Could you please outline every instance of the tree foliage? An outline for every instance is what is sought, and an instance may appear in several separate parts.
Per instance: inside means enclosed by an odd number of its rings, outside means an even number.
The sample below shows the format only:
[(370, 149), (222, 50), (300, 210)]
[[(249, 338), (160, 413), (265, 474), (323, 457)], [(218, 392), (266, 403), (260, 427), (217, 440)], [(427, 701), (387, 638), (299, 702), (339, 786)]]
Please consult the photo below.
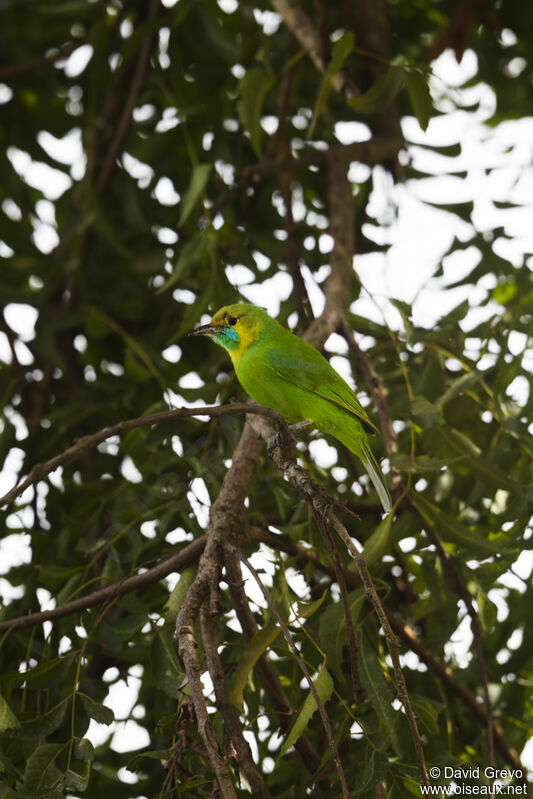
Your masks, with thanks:
[[(0, 797), (117, 796), (342, 796), (342, 773), (351, 796), (419, 796), (420, 764), (384, 632), (356, 565), (335, 534), (330, 507), (363, 550), (377, 595), (398, 642), (404, 678), (428, 766), (520, 768), (519, 755), (532, 732), (530, 602), (522, 578), (508, 579), (521, 552), (531, 548), (531, 399), (509, 389), (528, 376), (526, 337), (531, 333), (533, 290), (527, 251), (510, 250), (507, 222), (517, 203), (501, 199), (491, 227), (478, 225), (474, 202), (438, 202), (440, 224), (464, 222), (434, 273), (442, 278), (448, 258), (477, 257), (476, 264), (445, 287), (451, 308), (430, 328), (419, 324), (406, 301), (375, 299), (386, 315), (360, 313), (363, 290), (358, 266), (368, 254), (386, 251), (389, 241), (372, 203), (382, 176), (415, 187), (438, 173), (466, 177), (457, 167), (464, 141), (433, 145), (421, 132), (464, 100), (430, 77), (430, 61), (447, 49), (475, 52), (478, 69), (466, 88), (487, 85), (496, 101), (486, 129), (531, 113), (532, 25), (523, 3), (395, 2), (214, 2), (7, 0), (2, 11), (0, 86), (0, 249), (2, 457), (21, 480), (35, 466), (75, 447), (52, 472), (33, 472), (29, 487), (1, 510), (7, 544), (15, 541), (25, 554), (2, 569), (7, 599), (0, 612)], [(306, 432), (297, 447), (298, 465), (279, 447), (270, 458), (259, 435), (267, 419), (246, 420), (242, 411), (141, 423), (95, 441), (82, 438), (119, 422), (176, 407), (214, 405), (245, 398), (223, 352), (207, 341), (185, 337), (207, 312), (244, 297), (259, 302), (277, 296), (280, 320), (319, 347), (356, 382), (379, 429), (373, 451), (388, 462), (395, 509), (386, 519), (359, 463), (340, 443)], [(112, 712), (109, 692), (129, 679), (136, 691), (134, 704)], [(338, 123), (366, 124), (367, 140), (344, 145)], [(127, 751), (117, 743), (115, 720), (133, 725)], [(432, 157), (418, 162), (404, 125)], [(270, 605), (244, 562), (249, 558), (269, 594)], [(468, 287), (473, 299), (453, 302), (457, 287)], [(336, 767), (324, 712), (340, 758)], [(281, 627), (287, 627), (300, 655), (291, 650)], [(302, 663), (314, 680), (314, 693), (302, 675)]]

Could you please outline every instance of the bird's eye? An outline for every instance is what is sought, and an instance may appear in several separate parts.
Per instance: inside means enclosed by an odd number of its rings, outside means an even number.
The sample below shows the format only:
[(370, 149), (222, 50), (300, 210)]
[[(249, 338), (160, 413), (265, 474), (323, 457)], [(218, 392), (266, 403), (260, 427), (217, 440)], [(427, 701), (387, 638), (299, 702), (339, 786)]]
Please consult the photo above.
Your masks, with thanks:
[(229, 325), (233, 326), (237, 323), (238, 319), (237, 318), (232, 316), (228, 316), (227, 319), (227, 323), (228, 321)]

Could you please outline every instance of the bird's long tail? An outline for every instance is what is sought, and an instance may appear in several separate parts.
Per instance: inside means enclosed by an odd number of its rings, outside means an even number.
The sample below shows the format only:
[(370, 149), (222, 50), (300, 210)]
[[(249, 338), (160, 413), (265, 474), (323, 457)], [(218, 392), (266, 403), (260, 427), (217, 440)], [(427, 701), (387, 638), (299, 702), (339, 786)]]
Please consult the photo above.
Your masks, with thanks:
[(360, 457), (365, 468), (377, 492), (385, 512), (390, 513), (392, 506), (391, 499), (386, 478), (383, 474), (379, 465), (372, 451), (366, 442), (361, 442), (363, 452)]

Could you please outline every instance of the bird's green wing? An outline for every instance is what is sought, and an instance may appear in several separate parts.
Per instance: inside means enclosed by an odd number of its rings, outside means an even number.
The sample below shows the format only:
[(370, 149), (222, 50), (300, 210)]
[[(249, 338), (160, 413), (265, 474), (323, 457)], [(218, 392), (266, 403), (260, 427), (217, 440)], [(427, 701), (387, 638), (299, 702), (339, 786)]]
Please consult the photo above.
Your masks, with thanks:
[(350, 387), (319, 352), (301, 339), (295, 339), (299, 343), (291, 342), (291, 354), (277, 349), (268, 349), (267, 358), (268, 365), (278, 377), (300, 388), (323, 398), (358, 417), (367, 433), (375, 433), (376, 429)]

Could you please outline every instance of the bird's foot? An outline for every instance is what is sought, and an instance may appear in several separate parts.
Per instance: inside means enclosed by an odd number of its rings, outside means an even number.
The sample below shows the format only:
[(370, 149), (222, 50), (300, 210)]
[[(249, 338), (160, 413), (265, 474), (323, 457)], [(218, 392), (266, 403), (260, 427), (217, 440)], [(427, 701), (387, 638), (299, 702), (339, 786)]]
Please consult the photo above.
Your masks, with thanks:
[(267, 443), (266, 447), (268, 456), (271, 456), (274, 450), (278, 448), (281, 448), (283, 443), (282, 438), (278, 431)]
[[(291, 437), (291, 441), (294, 445), (298, 442), (296, 436), (313, 424), (310, 420), (306, 420), (287, 426)], [(270, 440), (267, 444), (267, 452), (270, 456), (275, 449), (284, 445), (283, 439), (280, 433), (278, 431)]]

